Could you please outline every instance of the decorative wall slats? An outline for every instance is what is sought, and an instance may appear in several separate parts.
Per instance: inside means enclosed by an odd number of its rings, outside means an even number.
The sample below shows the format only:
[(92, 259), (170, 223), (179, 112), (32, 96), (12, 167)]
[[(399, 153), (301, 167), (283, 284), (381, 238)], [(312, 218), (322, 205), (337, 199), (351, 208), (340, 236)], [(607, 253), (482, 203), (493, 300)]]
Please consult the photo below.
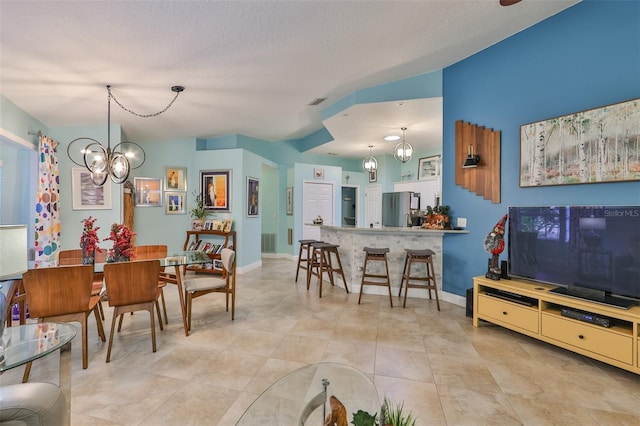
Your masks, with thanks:
[[(500, 154), (501, 132), (458, 120), (456, 126), (455, 183), (472, 192), (496, 204), (500, 203)], [(473, 148), (473, 153), (480, 156), (478, 167), (466, 168), (462, 167), (469, 152), (469, 147)]]

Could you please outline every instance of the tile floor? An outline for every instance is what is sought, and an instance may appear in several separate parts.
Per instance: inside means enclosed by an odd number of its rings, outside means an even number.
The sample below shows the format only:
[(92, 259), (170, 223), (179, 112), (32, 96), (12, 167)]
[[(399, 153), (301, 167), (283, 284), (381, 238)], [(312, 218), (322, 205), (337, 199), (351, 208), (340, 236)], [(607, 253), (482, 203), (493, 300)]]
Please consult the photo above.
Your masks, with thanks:
[[(357, 305), (357, 296), (325, 284), (322, 299), (318, 299), (315, 281), (308, 293), (302, 279), (294, 285), (295, 265), (291, 260), (264, 259), (262, 268), (239, 276), (235, 322), (224, 310), (223, 295), (213, 294), (194, 300), (192, 334), (185, 338), (175, 288), (166, 289), (170, 325), (158, 334), (158, 351), (152, 354), (147, 314), (128, 315), (121, 331), (114, 340), (111, 363), (105, 364), (107, 344), (98, 340), (93, 319), (90, 323), (89, 368), (82, 371), (79, 338), (73, 349), (72, 386), (72, 425), (234, 425), (253, 400), (268, 386), (286, 374), (311, 363), (334, 362), (350, 365), (368, 375), (374, 382), (380, 396), (403, 402), (412, 410), (419, 425), (640, 425), (640, 376), (589, 359), (487, 323), (475, 330), (462, 307), (443, 302), (439, 313), (434, 302), (423, 299), (408, 299), (407, 308), (390, 308), (386, 296), (364, 295), (362, 305)], [(33, 379), (50, 374), (55, 362), (43, 360), (33, 368)], [(8, 383), (19, 375), (7, 372), (1, 382)], [(108, 307), (105, 328), (108, 334), (111, 319)]]

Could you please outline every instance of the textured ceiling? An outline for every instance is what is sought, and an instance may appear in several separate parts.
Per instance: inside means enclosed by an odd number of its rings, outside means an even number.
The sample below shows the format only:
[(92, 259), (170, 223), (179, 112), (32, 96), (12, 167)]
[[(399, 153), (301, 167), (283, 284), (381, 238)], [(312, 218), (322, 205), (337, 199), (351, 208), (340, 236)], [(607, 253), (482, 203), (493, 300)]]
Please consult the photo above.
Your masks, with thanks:
[[(145, 115), (163, 109), (173, 96), (170, 87), (177, 84), (187, 87), (170, 110), (155, 118), (138, 118), (112, 104), (112, 122), (121, 124), (129, 140), (140, 141), (214, 137), (237, 133), (269, 141), (302, 138), (323, 127), (321, 110), (353, 91), (442, 69), (575, 4), (577, 0), (525, 0), (513, 6), (501, 7), (498, 0), (348, 1), (0, 1), (0, 93), (49, 127), (106, 125), (106, 84), (112, 84), (114, 95), (129, 109)], [(325, 122), (336, 142), (317, 149), (360, 158), (368, 150), (369, 140), (381, 141), (388, 128), (410, 127), (406, 139), (418, 147), (433, 136), (421, 132), (434, 117), (427, 115), (420, 119), (423, 110), (433, 114), (432, 104), (407, 100), (404, 118), (401, 111), (390, 112), (394, 105), (358, 105)], [(320, 106), (308, 106), (314, 98), (328, 98)]]

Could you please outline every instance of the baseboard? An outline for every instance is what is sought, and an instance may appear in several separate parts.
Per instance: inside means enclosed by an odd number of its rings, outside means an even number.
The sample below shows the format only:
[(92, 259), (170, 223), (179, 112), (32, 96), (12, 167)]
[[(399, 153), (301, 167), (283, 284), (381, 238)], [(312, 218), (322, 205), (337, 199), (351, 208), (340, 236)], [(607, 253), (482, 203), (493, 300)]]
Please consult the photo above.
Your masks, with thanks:
[(246, 265), (242, 267), (236, 267), (236, 272), (239, 276), (240, 275), (247, 273), (253, 270), (258, 269), (262, 267), (262, 262), (260, 259), (260, 261), (252, 263), (253, 264)]

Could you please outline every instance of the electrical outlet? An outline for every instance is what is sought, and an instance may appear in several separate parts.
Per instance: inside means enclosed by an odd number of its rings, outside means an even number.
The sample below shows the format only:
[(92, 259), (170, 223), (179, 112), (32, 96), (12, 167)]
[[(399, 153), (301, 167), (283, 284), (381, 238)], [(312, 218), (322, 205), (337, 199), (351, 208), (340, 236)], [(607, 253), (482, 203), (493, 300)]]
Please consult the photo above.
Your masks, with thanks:
[(467, 226), (467, 218), (457, 218), (457, 227), (463, 228)]

